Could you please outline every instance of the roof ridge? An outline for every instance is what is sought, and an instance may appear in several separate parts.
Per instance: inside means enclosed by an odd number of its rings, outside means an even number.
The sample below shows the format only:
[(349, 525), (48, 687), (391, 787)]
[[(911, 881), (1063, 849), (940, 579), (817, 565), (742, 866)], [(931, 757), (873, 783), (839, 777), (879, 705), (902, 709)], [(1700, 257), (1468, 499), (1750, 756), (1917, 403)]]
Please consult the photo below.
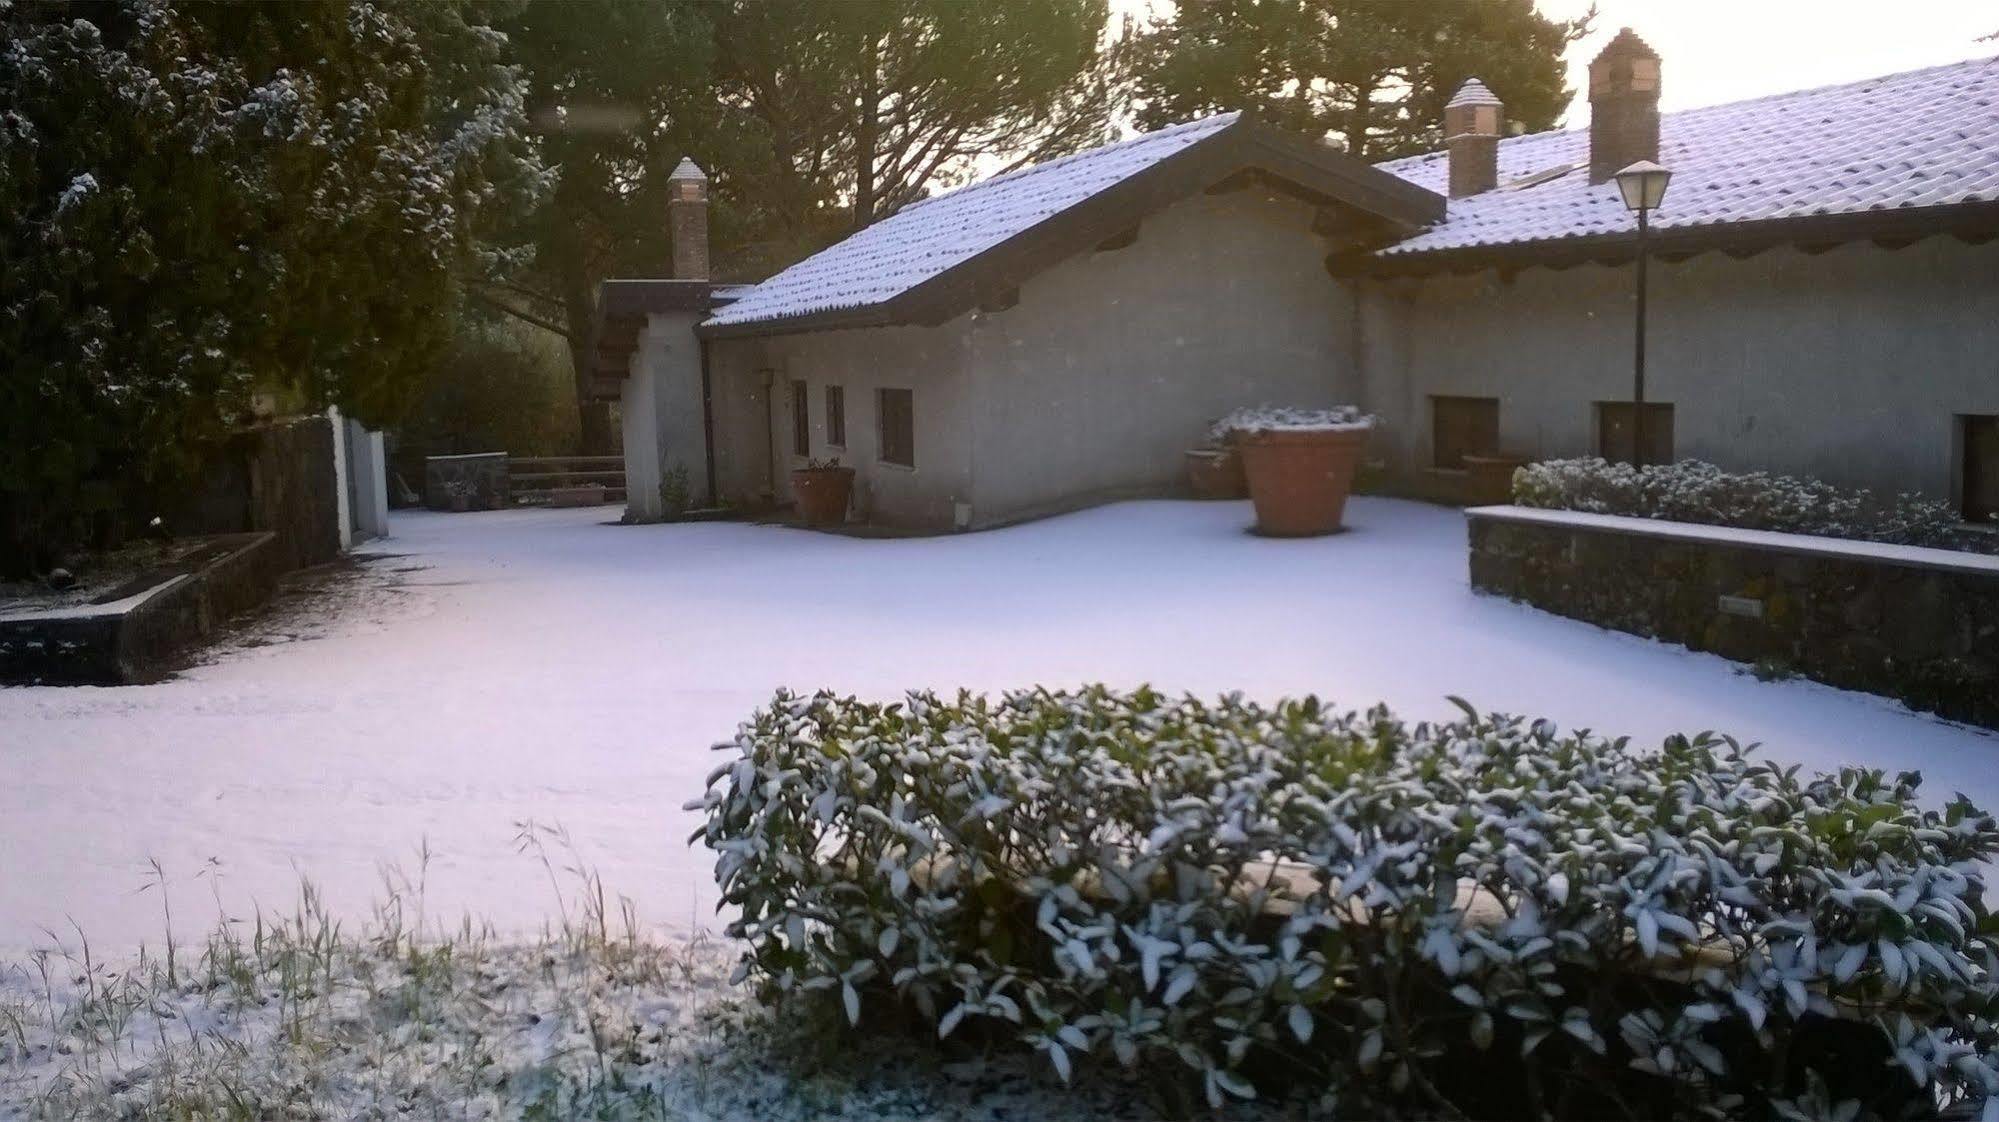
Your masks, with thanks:
[(1240, 118), (1240, 111), (1227, 111), (1172, 124), (1111, 143), (1091, 147), (978, 180), (910, 202), (895, 213), (905, 213), (926, 205), (946, 199), (960, 197), (967, 193), (998, 184), (1008, 183), (1031, 174), (1061, 167), (1077, 160), (1123, 149), (1183, 132), (1227, 118)]
[[(1906, 79), (1941, 71), (1960, 68), (1968, 69), (1988, 65), (1999, 65), (1999, 53), (1987, 56), (1875, 75), (1870, 77), (1754, 96), (1749, 98), (1667, 111), (1661, 114), (1662, 123), (1681, 118), (1859, 87), (1894, 79)], [(1553, 137), (1587, 134), (1588, 126), (1582, 125), (1500, 138), (1500, 149), (1516, 146), (1519, 142), (1544, 140)], [(1413, 167), (1423, 162), (1445, 158), (1447, 150), (1439, 148), (1382, 162), (1374, 165), (1393, 174), (1397, 167)]]

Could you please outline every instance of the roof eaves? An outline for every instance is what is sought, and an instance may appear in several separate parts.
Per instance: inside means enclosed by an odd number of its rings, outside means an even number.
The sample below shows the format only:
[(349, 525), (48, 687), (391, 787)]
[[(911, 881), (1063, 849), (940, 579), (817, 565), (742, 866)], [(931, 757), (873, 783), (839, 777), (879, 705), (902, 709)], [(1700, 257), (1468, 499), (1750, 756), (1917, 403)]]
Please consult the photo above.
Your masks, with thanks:
[[(1858, 241), (1905, 242), (1929, 236), (1946, 235), (1982, 240), (1999, 236), (1999, 201), (1978, 201), (1925, 207), (1885, 208), (1754, 220), (1654, 228), (1648, 238), (1648, 252), (1663, 256), (1712, 250), (1747, 253), (1788, 245), (1819, 247)], [(1612, 263), (1633, 260), (1637, 250), (1636, 230), (1386, 254), (1374, 249), (1335, 255), (1329, 266), (1339, 275), (1385, 278), (1475, 271), (1486, 268), (1534, 266), (1562, 267), (1593, 262)]]

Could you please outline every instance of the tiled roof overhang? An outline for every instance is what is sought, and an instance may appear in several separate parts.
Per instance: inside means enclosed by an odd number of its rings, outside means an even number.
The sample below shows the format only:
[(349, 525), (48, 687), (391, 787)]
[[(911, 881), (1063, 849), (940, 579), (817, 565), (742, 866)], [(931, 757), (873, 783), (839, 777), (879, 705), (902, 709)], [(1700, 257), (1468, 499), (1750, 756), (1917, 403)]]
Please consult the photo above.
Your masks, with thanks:
[[(1787, 246), (1814, 252), (1853, 242), (1874, 242), (1895, 248), (1930, 236), (1953, 236), (1976, 243), (1999, 237), (1999, 201), (1980, 201), (1930, 207), (1883, 209), (1653, 229), (1647, 243), (1653, 256), (1669, 260), (1712, 251), (1741, 256)], [(1384, 278), (1540, 267), (1562, 268), (1591, 263), (1610, 264), (1634, 261), (1638, 241), (1635, 227), (1627, 232), (1385, 255), (1364, 248), (1329, 255), (1328, 269), (1338, 276)]]

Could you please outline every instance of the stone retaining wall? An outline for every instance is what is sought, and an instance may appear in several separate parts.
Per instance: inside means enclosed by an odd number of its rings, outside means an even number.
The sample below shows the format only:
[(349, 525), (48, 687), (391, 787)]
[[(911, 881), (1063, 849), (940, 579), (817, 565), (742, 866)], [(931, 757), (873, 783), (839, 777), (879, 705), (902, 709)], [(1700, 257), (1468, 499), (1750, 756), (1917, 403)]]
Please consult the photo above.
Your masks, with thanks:
[(494, 510), (506, 508), (510, 502), (509, 456), (505, 452), (426, 457), (424, 502), (430, 510), (454, 510), (454, 491), (466, 499), (464, 510)]
[(1755, 664), (1764, 672), (1801, 675), (1833, 685), (1896, 697), (1915, 708), (1999, 729), (1999, 557), (1633, 518), (1509, 507), (1484, 507), (1467, 511), (1472, 585), (1558, 614)]
[(119, 685), (155, 681), (174, 670), (192, 647), (215, 634), (229, 618), (264, 604), (289, 564), (284, 548), (274, 532), (219, 536), (214, 555), (186, 572), (160, 574), (158, 582), (115, 601), (44, 612), (0, 616), (0, 683)]

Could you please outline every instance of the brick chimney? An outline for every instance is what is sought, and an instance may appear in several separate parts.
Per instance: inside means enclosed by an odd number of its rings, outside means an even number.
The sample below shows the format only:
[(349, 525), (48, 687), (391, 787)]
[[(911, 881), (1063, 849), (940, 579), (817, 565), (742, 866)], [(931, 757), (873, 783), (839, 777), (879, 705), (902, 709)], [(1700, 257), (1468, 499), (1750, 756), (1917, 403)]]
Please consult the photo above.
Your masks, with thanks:
[(1449, 195), (1453, 198), (1475, 195), (1497, 186), (1497, 155), (1502, 123), (1503, 104), (1475, 77), (1463, 84), (1445, 108), (1444, 117), (1445, 142), (1448, 150)]
[(680, 280), (707, 280), (709, 276), (708, 211), (709, 177), (690, 159), (683, 157), (668, 179), (673, 278)]
[(1589, 66), (1589, 94), (1592, 111), (1590, 134), (1590, 182), (1602, 183), (1627, 166), (1638, 161), (1659, 161), (1660, 56), (1626, 27), (1620, 31)]

